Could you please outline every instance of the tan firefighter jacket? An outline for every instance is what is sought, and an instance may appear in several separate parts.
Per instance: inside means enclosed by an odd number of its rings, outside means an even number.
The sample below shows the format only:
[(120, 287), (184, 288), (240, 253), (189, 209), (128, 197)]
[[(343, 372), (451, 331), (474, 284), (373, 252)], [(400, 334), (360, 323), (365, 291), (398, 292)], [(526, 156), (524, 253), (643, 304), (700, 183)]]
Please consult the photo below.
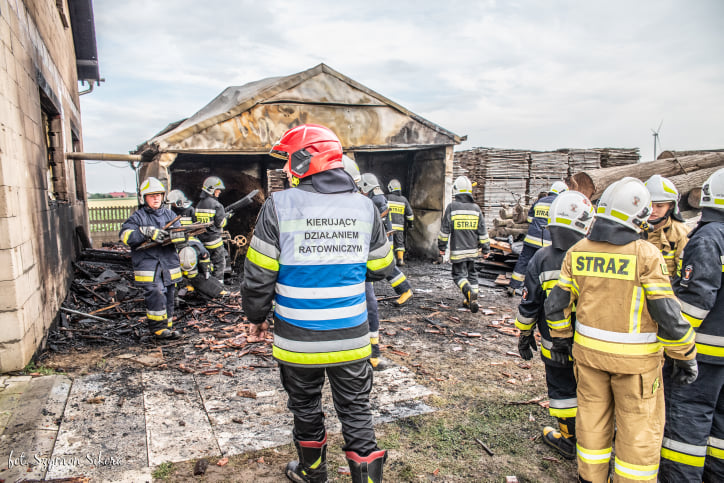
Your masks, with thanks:
[[(682, 317), (679, 304), (673, 293), (662, 256), (656, 247), (644, 240), (637, 240), (621, 245), (584, 239), (573, 246), (567, 253), (562, 266), (558, 283), (549, 296), (545, 305), (547, 322), (553, 337), (574, 338), (572, 355), (575, 361), (600, 370), (628, 374), (635, 374), (655, 369), (662, 359), (662, 348), (674, 359), (690, 359), (695, 358), (694, 333), (689, 323)], [(571, 313), (575, 308), (575, 328), (571, 323)]]
[(678, 264), (681, 259), (683, 250), (688, 240), (689, 229), (684, 223), (674, 220), (670, 216), (663, 226), (653, 232), (647, 234), (647, 240), (658, 248), (661, 252), (665, 260), (669, 277), (675, 276)]

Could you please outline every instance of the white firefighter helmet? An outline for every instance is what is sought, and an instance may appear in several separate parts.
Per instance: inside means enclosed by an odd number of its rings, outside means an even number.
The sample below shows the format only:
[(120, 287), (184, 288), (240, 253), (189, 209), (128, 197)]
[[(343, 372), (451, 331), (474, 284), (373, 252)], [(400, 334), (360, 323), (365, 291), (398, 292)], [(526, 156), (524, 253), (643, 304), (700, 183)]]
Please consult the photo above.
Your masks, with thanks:
[(184, 272), (188, 272), (192, 271), (196, 268), (198, 261), (196, 251), (190, 246), (186, 246), (180, 250), (178, 254), (181, 268)]
[(568, 190), (568, 187), (565, 182), (561, 181), (555, 181), (551, 186), (548, 192), (550, 193), (559, 194)]
[(222, 180), (218, 177), (214, 176), (210, 176), (205, 179), (202, 185), (202, 190), (208, 194), (213, 196), (216, 189), (222, 190), (226, 188)]
[(588, 234), (590, 228), (594, 218), (595, 211), (592, 204), (588, 198), (580, 192), (567, 190), (557, 196), (555, 200), (550, 204), (548, 226), (558, 226), (575, 231), (584, 235)]
[(701, 207), (713, 208), (721, 210), (724, 210), (724, 167), (711, 175), (704, 183), (702, 187), (700, 202)]
[(191, 201), (187, 199), (187, 198), (181, 190), (175, 189), (171, 190), (167, 196), (166, 203), (174, 206), (180, 208), (187, 208), (191, 205)]
[(355, 183), (359, 186), (361, 180), (361, 176), (359, 168), (356, 162), (351, 158), (343, 154), (342, 160), (343, 164), (343, 169), (351, 176)]
[(359, 184), (361, 191), (365, 194), (367, 194), (374, 189), (380, 187), (379, 182), (377, 178), (374, 174), (370, 173), (365, 173), (361, 175), (361, 180)]
[(396, 179), (392, 179), (388, 184), (388, 190), (389, 192), (400, 191), (401, 189), (401, 183)]
[(644, 184), (651, 194), (652, 203), (672, 202), (676, 205), (678, 202), (680, 197), (677, 189), (673, 183), (668, 179), (657, 174), (650, 177)]
[(156, 177), (150, 177), (145, 179), (142, 183), (140, 187), (140, 194), (143, 201), (145, 204), (145, 196), (148, 195), (161, 193), (165, 194), (166, 190), (164, 186)]
[(467, 193), (472, 195), (472, 184), (470, 180), (465, 176), (460, 176), (453, 182), (452, 192), (453, 196), (460, 194)]
[(632, 177), (625, 177), (606, 188), (599, 201), (597, 212), (597, 216), (623, 225), (639, 233), (648, 226), (646, 222), (652, 211), (651, 204), (651, 195), (642, 181)]

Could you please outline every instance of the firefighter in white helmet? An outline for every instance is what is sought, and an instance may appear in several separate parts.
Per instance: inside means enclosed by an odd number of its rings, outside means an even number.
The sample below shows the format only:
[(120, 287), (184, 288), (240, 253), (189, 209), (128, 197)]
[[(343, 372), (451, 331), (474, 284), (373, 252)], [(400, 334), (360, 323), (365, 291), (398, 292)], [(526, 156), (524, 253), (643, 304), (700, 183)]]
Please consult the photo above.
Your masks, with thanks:
[(527, 266), (534, 253), (539, 249), (550, 244), (549, 233), (544, 229), (548, 220), (548, 211), (551, 204), (559, 194), (567, 190), (567, 185), (561, 181), (555, 181), (551, 186), (548, 191), (547, 195), (535, 202), (529, 210), (527, 220), (529, 224), (528, 230), (524, 240), (524, 244), (513, 271), (512, 278), (507, 290), (509, 296), (519, 293), (524, 281)]
[[(682, 315), (695, 327), (699, 376), (690, 387), (675, 383), (665, 387), (667, 415), (661, 457), (660, 481), (669, 483), (687, 481), (722, 482), (724, 474), (724, 387), (724, 167), (710, 176), (703, 184), (700, 205), (702, 210), (700, 222), (692, 232), (683, 253), (681, 268), (674, 281), (674, 290), (681, 304)], [(666, 361), (665, 371), (672, 362)]]
[(547, 296), (558, 281), (562, 262), (568, 249), (587, 235), (594, 219), (594, 209), (590, 201), (582, 194), (576, 191), (566, 191), (558, 196), (550, 206), (549, 219), (546, 229), (550, 232), (551, 245), (538, 250), (529, 262), (525, 279), (522, 298), (515, 323), (516, 327), (521, 331), (518, 343), (518, 350), (523, 360), (531, 360), (537, 347), (533, 331), (537, 325), (541, 338), (541, 357), (545, 365), (546, 380), (550, 402), (549, 413), (559, 421), (559, 431), (550, 426), (543, 429), (543, 441), (555, 449), (566, 458), (573, 460), (576, 456), (575, 424), (577, 408), (576, 385), (572, 360), (556, 361), (551, 359), (552, 341), (543, 310), (543, 306)]
[(227, 254), (222, 237), (222, 232), (226, 225), (228, 220), (223, 205), (219, 202), (218, 198), (225, 186), (222, 180), (214, 175), (205, 179), (202, 186), (202, 192), (200, 196), (200, 200), (196, 206), (196, 220), (201, 223), (213, 223), (206, 232), (198, 235), (198, 237), (203, 243), (206, 249), (209, 251), (213, 268), (213, 275), (223, 284), (226, 265), (226, 258)]
[(181, 215), (180, 222), (182, 226), (190, 225), (194, 223), (195, 215), (195, 211), (191, 202), (182, 191), (178, 189), (174, 189), (169, 192), (167, 196), (166, 203), (169, 207), (177, 216)]
[[(173, 244), (161, 244), (169, 238), (175, 243), (185, 243), (185, 237), (172, 237), (166, 225), (176, 217), (172, 211), (164, 206), (165, 187), (157, 178), (149, 177), (141, 183), (140, 194), (143, 205), (124, 222), (119, 235), (122, 242), (131, 248), (131, 254), (135, 282), (143, 288), (146, 307), (146, 315), (150, 332), (158, 339), (178, 338), (180, 334), (173, 329), (173, 321), (175, 292), (174, 286), (182, 277), (178, 256)], [(144, 249), (139, 249), (140, 245), (147, 241), (153, 241), (158, 243)], [(180, 227), (180, 223), (176, 221), (169, 228)]]
[(652, 197), (652, 213), (648, 221), (650, 229), (644, 233), (647, 240), (659, 248), (665, 260), (670, 277), (673, 278), (684, 248), (688, 240), (689, 229), (684, 223), (678, 205), (680, 196), (674, 184), (668, 179), (659, 175), (654, 175), (644, 182)]
[[(662, 388), (662, 350), (675, 361), (676, 379), (689, 384), (697, 377), (693, 327), (681, 316), (681, 308), (673, 293), (660, 250), (639, 237), (651, 213), (650, 193), (639, 179), (626, 177), (608, 187), (600, 198), (596, 221), (587, 237), (571, 247), (564, 258), (558, 282), (546, 299), (545, 312), (552, 339), (551, 360), (565, 363), (571, 355), (575, 362), (578, 407), (576, 421), (577, 455), (579, 481), (602, 482), (607, 480), (612, 452), (614, 429), (616, 429), (614, 470), (616, 481), (657, 481), (664, 417), (664, 398)], [(575, 324), (571, 318), (575, 308)]]
[(396, 179), (392, 179), (388, 184), (388, 193), (386, 196), (390, 212), (390, 219), (393, 232), (393, 241), (397, 264), (399, 266), (404, 266), (404, 255), (406, 251), (405, 234), (406, 227), (411, 228), (414, 222), (414, 214), (407, 198), (402, 193), (401, 183)]
[(453, 182), (453, 201), (447, 206), (442, 218), (440, 232), (438, 238), (438, 248), (442, 257), (449, 246), (452, 269), (452, 277), (464, 296), (463, 305), (469, 308), (471, 312), (476, 313), (479, 308), (477, 300), (479, 288), (474, 265), (480, 251), (486, 255), (490, 250), (490, 241), (482, 212), (472, 197), (472, 184), (466, 176), (460, 176)]

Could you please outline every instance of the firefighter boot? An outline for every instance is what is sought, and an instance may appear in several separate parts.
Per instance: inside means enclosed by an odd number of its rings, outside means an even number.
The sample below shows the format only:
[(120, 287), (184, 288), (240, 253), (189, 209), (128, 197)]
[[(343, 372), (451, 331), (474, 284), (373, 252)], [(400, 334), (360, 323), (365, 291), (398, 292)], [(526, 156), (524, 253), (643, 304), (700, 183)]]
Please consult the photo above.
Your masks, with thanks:
[(398, 266), (404, 266), (404, 252), (402, 251), (396, 251), (397, 263)]
[(408, 289), (408, 290), (402, 293), (396, 301), (395, 303), (399, 306), (403, 305), (405, 303), (412, 297), (413, 293), (411, 289)]
[(161, 320), (149, 320), (149, 330), (153, 335), (156, 340), (164, 340), (177, 339), (180, 337), (180, 333), (172, 329), (173, 324), (171, 319), (166, 318)]
[(346, 451), (346, 455), (349, 466), (352, 479), (352, 483), (381, 483), (383, 480), (383, 466), (388, 454), (385, 450), (378, 450), (365, 457), (363, 457), (353, 451)]
[(461, 288), (464, 296), (465, 296), (464, 305), (469, 308), (472, 313), (478, 313), (479, 307), (477, 300), (477, 291), (473, 289), (469, 283), (465, 283)]
[(312, 441), (293, 441), (296, 447), (299, 460), (288, 463), (285, 472), (289, 480), (300, 483), (327, 483), (327, 477), (326, 455), (327, 445), (327, 438), (325, 433), (324, 440), (320, 442)]
[(564, 457), (568, 459), (576, 459), (575, 418), (558, 418), (560, 431), (556, 431), (553, 427), (545, 427), (543, 430), (543, 441), (548, 445), (555, 449)]

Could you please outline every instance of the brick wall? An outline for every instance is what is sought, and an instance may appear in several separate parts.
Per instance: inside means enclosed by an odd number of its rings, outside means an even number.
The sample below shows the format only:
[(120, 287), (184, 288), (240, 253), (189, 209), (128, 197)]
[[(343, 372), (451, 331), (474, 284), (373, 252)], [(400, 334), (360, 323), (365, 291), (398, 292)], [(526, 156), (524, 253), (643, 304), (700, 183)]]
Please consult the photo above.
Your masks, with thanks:
[[(55, 0), (0, 0), (0, 113), (0, 189), (0, 373), (23, 368), (39, 347), (65, 296), (72, 275), (71, 262), (76, 253), (75, 231), (78, 226), (86, 229), (84, 172), (82, 167), (64, 159), (63, 152), (72, 151), (71, 125), (78, 134), (81, 130), (72, 31), (64, 26)], [(67, 3), (60, 6), (67, 13)]]

